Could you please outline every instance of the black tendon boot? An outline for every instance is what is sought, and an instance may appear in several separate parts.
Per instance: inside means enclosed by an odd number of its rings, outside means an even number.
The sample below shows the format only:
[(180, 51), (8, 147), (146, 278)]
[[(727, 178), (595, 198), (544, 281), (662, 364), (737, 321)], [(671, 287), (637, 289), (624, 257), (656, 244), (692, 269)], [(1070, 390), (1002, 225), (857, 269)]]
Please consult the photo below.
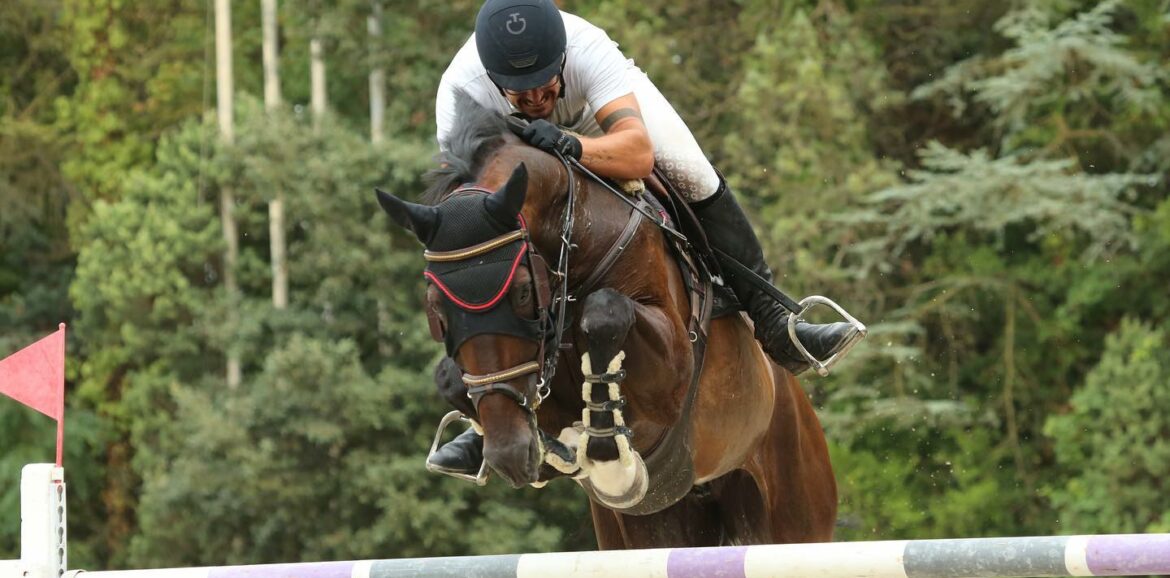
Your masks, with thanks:
[[(763, 257), (762, 249), (749, 221), (722, 177), (719, 188), (713, 196), (690, 205), (700, 221), (712, 247), (733, 258), (771, 283), (773, 276)], [(811, 366), (790, 339), (787, 326), (790, 312), (761, 289), (744, 278), (734, 275), (732, 267), (724, 265), (722, 269), (724, 278), (744, 307), (755, 326), (755, 335), (766, 353), (776, 362), (794, 374), (799, 374)], [(801, 343), (818, 360), (826, 360), (848, 343), (857, 331), (850, 323), (813, 324), (800, 321), (796, 326), (796, 333)]]

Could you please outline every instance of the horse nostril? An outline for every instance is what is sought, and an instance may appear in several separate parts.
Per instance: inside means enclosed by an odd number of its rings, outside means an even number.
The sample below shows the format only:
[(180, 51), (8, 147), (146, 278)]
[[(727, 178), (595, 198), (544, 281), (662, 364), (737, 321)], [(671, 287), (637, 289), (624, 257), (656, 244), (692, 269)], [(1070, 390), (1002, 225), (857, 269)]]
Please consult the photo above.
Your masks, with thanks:
[(520, 488), (538, 479), (540, 463), (538, 445), (525, 440), (502, 444), (491, 444), (484, 449), (484, 457), (490, 466), (514, 488)]

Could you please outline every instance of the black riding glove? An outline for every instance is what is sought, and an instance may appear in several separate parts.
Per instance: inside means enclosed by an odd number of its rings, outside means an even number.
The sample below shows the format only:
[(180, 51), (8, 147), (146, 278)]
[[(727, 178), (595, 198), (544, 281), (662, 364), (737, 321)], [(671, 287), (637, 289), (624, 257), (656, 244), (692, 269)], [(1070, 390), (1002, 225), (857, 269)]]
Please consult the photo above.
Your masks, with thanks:
[(556, 152), (580, 160), (582, 153), (582, 145), (579, 139), (567, 133), (555, 125), (543, 119), (538, 119), (530, 122), (520, 135), (523, 140), (531, 145), (551, 153)]

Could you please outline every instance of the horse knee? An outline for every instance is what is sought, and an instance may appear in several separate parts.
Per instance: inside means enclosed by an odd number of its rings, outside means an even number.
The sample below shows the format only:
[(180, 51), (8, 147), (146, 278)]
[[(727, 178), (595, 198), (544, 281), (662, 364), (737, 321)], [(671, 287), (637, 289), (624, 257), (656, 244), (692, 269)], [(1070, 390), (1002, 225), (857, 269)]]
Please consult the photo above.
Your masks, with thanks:
[(586, 298), (580, 325), (582, 331), (586, 338), (589, 353), (595, 364), (603, 365), (615, 357), (620, 350), (635, 320), (635, 304), (630, 298), (612, 289), (606, 288), (592, 293)]

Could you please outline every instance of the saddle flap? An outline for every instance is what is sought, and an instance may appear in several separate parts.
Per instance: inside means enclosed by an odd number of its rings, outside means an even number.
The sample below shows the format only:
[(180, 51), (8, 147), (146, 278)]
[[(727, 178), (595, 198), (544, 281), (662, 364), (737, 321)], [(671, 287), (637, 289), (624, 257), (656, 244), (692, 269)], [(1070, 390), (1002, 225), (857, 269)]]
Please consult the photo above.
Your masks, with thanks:
[(700, 221), (691, 208), (687, 200), (671, 186), (668, 180), (663, 177), (659, 168), (655, 167), (651, 174), (644, 179), (647, 188), (664, 206), (677, 225), (679, 229), (686, 237), (690, 245), (689, 249), (702, 263), (713, 277), (722, 275), (718, 262)]

